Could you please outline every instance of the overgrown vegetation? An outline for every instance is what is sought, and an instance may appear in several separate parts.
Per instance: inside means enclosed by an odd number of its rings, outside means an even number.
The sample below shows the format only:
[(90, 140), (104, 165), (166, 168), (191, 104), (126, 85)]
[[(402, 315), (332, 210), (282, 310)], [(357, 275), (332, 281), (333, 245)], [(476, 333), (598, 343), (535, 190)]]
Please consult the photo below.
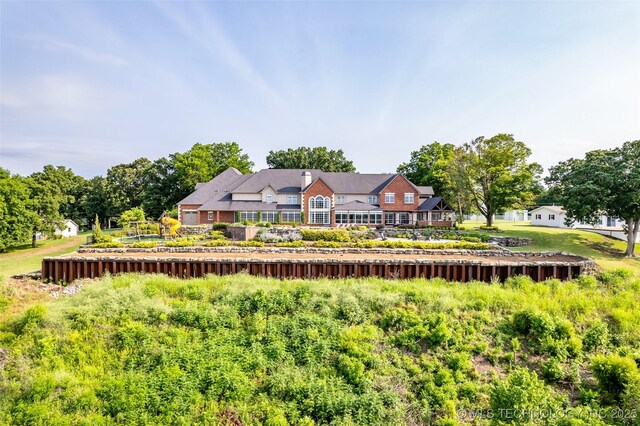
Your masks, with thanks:
[[(239, 275), (185, 281), (156, 275), (122, 275), (85, 285), (79, 294), (28, 308), (17, 316), (0, 319), (0, 423), (19, 424), (314, 424), (477, 424), (638, 425), (640, 342), (640, 280), (625, 271), (615, 271), (596, 277), (584, 277), (565, 283), (553, 280), (538, 284), (519, 276), (501, 285), (475, 282), (352, 280), (282, 281)], [(471, 410), (493, 410), (493, 420), (465, 417)], [(512, 409), (527, 410), (525, 417), (508, 417)], [(0, 297), (4, 306), (13, 302), (10, 291)], [(554, 417), (541, 419), (535, 413), (556, 412)]]

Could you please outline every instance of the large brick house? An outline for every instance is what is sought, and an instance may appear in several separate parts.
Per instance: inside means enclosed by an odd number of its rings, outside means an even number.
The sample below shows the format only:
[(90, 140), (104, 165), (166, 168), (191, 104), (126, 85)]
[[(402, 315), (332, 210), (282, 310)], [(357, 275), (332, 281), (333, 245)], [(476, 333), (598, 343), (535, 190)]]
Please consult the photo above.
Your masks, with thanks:
[(266, 221), (274, 223), (290, 222), (329, 226), (344, 226), (352, 224), (375, 225), (384, 224), (388, 225), (420, 223), (434, 225), (450, 225), (453, 218), (453, 211), (442, 197), (435, 196), (431, 187), (415, 186), (400, 174), (370, 174), (331, 172), (316, 170), (286, 169), (264, 169), (255, 173), (243, 174), (234, 168), (229, 168), (209, 182), (198, 184), (194, 192), (178, 203), (180, 221), (187, 225), (242, 221)]

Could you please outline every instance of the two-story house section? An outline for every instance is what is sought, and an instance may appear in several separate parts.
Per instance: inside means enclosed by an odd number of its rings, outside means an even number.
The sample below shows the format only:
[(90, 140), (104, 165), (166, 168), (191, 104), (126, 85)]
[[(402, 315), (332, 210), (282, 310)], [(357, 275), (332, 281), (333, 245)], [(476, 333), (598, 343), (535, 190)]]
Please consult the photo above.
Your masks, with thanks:
[(264, 169), (257, 172), (244, 175), (234, 168), (229, 168), (209, 182), (198, 184), (194, 192), (178, 203), (180, 221), (186, 225), (241, 221), (266, 221), (274, 223), (302, 223), (312, 225), (332, 226), (365, 225), (371, 226), (421, 223), (437, 225), (449, 225), (453, 219), (453, 211), (442, 197), (435, 197), (432, 188), (415, 186), (400, 174), (371, 174), (328, 172), (317, 170), (285, 169)]

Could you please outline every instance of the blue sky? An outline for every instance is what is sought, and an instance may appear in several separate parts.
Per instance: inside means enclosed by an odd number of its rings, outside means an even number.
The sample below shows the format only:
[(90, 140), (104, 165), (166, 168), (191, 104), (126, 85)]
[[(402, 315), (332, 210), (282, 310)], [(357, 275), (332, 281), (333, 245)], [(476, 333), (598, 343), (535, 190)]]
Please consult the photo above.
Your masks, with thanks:
[(65, 2), (1, 1), (0, 6), (0, 85), (1, 93), (0, 166), (25, 175), (47, 164), (66, 165), (85, 177), (104, 174), (110, 166), (144, 156), (153, 159), (187, 149), (194, 143), (237, 141), (260, 169), (269, 150), (301, 146), (324, 146), (343, 149), (361, 172), (389, 172), (408, 159), (411, 151), (433, 141), (464, 143), (478, 136), (509, 132), (532, 147), (534, 160), (546, 167), (589, 150), (612, 147), (640, 137), (640, 2), (199, 2)]

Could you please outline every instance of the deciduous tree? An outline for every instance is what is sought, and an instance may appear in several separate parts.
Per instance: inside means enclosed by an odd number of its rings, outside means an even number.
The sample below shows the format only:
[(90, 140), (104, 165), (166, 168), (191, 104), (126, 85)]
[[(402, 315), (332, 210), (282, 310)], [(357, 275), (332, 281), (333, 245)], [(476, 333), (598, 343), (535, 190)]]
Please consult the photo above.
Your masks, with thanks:
[(34, 212), (30, 210), (30, 190), (24, 179), (18, 176), (11, 177), (8, 171), (0, 168), (0, 252), (12, 246), (28, 241), (32, 234), (34, 224), (37, 218)]
[(530, 205), (540, 187), (539, 180), (542, 168), (538, 163), (527, 163), (531, 151), (523, 142), (517, 141), (509, 134), (499, 134), (488, 139), (480, 137), (469, 143), (465, 144), (460, 160), (467, 171), (467, 182), (466, 186), (478, 211), (486, 218), (487, 225), (491, 227), (494, 214), (513, 208), (523, 208)]
[(640, 224), (640, 140), (623, 143), (622, 147), (609, 150), (599, 150), (588, 152), (583, 159), (571, 159), (561, 162), (550, 169), (550, 174), (546, 181), (551, 187), (551, 191), (557, 196), (563, 207), (569, 224), (575, 221), (594, 224), (599, 222), (601, 215), (624, 219), (626, 223), (627, 241), (626, 256), (634, 256), (634, 250)]
[(270, 168), (277, 169), (318, 169), (327, 172), (355, 172), (356, 169), (352, 162), (345, 157), (343, 150), (329, 150), (325, 147), (299, 147), (299, 148), (276, 151), (270, 151), (266, 158), (267, 163)]
[(409, 162), (401, 164), (396, 171), (403, 174), (413, 183), (420, 186), (432, 186), (436, 195), (443, 195), (447, 189), (449, 179), (447, 170), (454, 156), (455, 146), (448, 143), (442, 144), (438, 142), (434, 142), (430, 144), (422, 146), (419, 150), (412, 152)]
[(244, 153), (237, 143), (233, 142), (224, 142), (226, 143), (204, 144), (197, 143), (184, 153), (175, 153), (171, 157), (176, 176), (177, 184), (179, 188), (178, 198), (174, 202), (178, 201), (193, 191), (197, 183), (202, 182), (207, 182), (225, 170), (230, 167), (234, 167), (243, 173), (247, 173), (251, 172), (254, 163), (250, 161), (248, 155)]

